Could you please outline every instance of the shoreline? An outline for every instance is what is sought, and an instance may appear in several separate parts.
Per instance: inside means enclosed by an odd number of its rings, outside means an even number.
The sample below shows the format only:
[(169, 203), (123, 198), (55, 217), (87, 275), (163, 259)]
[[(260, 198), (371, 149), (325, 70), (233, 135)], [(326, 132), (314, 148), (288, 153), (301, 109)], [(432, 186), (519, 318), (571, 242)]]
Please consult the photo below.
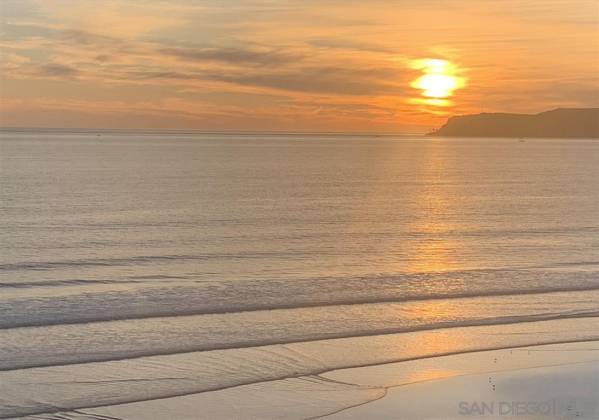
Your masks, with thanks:
[[(70, 413), (74, 415), (101, 416), (126, 419), (157, 419), (169, 417), (183, 419), (203, 418), (224, 419), (239, 418), (240, 413), (247, 418), (274, 418), (284, 412), (287, 417), (299, 419), (339, 419), (388, 418), (389, 410), (396, 410), (407, 401), (402, 396), (408, 389), (413, 398), (424, 400), (428, 386), (436, 390), (434, 395), (445, 394), (445, 401), (459, 389), (468, 389), (470, 381), (481, 382), (482, 376), (500, 384), (505, 378), (517, 378), (520, 373), (537, 369), (541, 375), (550, 375), (557, 368), (564, 370), (557, 377), (568, 377), (576, 366), (586, 363), (599, 364), (599, 340), (516, 347), (495, 350), (485, 350), (367, 366), (333, 370), (320, 374), (287, 378), (236, 386), (219, 390), (164, 398), (64, 411), (59, 414)], [(585, 385), (589, 390), (589, 382), (587, 377)], [(419, 418), (402, 416), (398, 418)]]
[[(343, 408), (335, 412), (307, 419), (305, 420), (328, 419), (338, 419), (337, 415), (341, 413), (347, 412), (362, 406), (374, 403), (385, 398), (393, 398), (392, 392), (401, 390), (399, 388), (408, 387), (414, 385), (419, 385), (430, 384), (447, 380), (455, 379), (459, 379), (478, 376), (517, 373), (523, 371), (537, 369), (548, 369), (566, 367), (572, 367), (577, 365), (595, 363), (599, 362), (599, 359), (591, 361), (585, 361), (535, 367), (518, 368), (510, 370), (501, 370), (484, 372), (475, 374), (467, 373), (435, 379), (426, 379), (418, 381), (395, 385), (388, 386), (384, 395), (378, 398), (352, 406)], [(566, 345), (571, 343), (562, 343)], [(505, 351), (510, 349), (501, 349)], [(356, 417), (359, 419), (362, 417)]]
[(459, 354), (469, 358), (477, 352), (553, 343), (598, 340), (598, 318), (577, 318), (554, 321), (539, 321), (516, 324), (479, 327), (465, 327), (390, 335), (359, 337), (258, 347), (188, 353), (175, 355), (143, 357), (116, 361), (72, 364), (0, 372), (0, 408), (0, 417), (51, 413), (94, 407), (142, 403), (203, 393), (225, 392), (231, 388), (272, 386), (286, 381), (294, 383), (310, 378), (321, 380), (321, 375), (337, 370), (398, 363), (407, 363)]
[[(543, 362), (535, 362), (530, 366), (518, 366), (518, 360), (508, 360), (512, 365), (506, 368), (483, 370), (431, 378), (388, 386), (384, 397), (369, 402), (342, 409), (335, 413), (318, 417), (323, 419), (338, 420), (378, 419), (397, 418), (407, 419), (432, 418), (528, 418), (544, 419), (565, 418), (594, 419), (599, 415), (599, 402), (595, 399), (599, 392), (599, 341), (592, 341), (592, 347), (579, 343), (567, 343), (555, 345), (534, 346), (478, 353), (475, 362), (480, 362), (481, 357), (493, 356), (492, 367), (496, 365), (498, 358), (513, 359), (524, 356), (529, 358), (542, 352), (552, 353), (549, 357), (545, 353)], [(331, 373), (331, 376), (354, 376), (356, 380), (363, 381), (376, 375), (377, 366), (368, 371), (351, 369)], [(441, 357), (430, 364), (444, 365)], [(547, 364), (548, 359), (561, 360), (560, 363)], [(570, 352), (578, 353), (571, 356)]]

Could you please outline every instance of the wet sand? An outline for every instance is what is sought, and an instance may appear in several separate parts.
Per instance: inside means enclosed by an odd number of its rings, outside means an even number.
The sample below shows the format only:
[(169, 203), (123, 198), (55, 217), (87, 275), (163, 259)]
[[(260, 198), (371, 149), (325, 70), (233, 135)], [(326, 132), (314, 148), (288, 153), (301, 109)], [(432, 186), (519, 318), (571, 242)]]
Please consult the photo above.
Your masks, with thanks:
[(570, 343), (476, 352), (357, 368), (337, 370), (322, 374), (258, 383), (209, 392), (142, 402), (106, 406), (62, 413), (68, 418), (160, 419), (166, 418), (189, 419), (264, 419), (279, 418), (302, 419), (315, 418), (338, 419), (356, 419), (513, 418), (557, 418), (590, 419), (598, 418), (599, 412), (596, 396), (599, 392), (599, 342)]
[(384, 397), (370, 403), (351, 408), (324, 418), (331, 419), (400, 419), (477, 418), (594, 419), (599, 418), (599, 346), (597, 342), (588, 342), (541, 346), (483, 352), (426, 359), (416, 361), (333, 372), (327, 376), (340, 380), (354, 381), (361, 384), (387, 384), (387, 392)]

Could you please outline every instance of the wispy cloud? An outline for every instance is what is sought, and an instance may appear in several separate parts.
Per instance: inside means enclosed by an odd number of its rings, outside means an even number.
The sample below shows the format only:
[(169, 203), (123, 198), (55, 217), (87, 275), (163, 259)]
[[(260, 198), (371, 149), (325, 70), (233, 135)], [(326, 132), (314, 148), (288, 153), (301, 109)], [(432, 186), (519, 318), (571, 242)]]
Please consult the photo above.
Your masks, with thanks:
[(55, 63), (53, 64), (46, 64), (39, 67), (39, 74), (44, 76), (55, 77), (71, 77), (75, 76), (80, 72), (76, 69), (65, 65)]
[(396, 79), (400, 72), (394, 74), (384, 69), (369, 69), (361, 68), (357, 69), (324, 66), (320, 67), (302, 67), (292, 70), (288, 70), (281, 72), (249, 73), (215, 73), (208, 75), (209, 79), (243, 85), (259, 86), (290, 91), (334, 94), (343, 95), (360, 95), (399, 94), (402, 89), (384, 81), (391, 78)]
[(219, 47), (208, 47), (186, 48), (169, 47), (159, 49), (158, 52), (167, 55), (179, 58), (183, 60), (198, 61), (216, 61), (235, 64), (245, 64), (268, 65), (270, 66), (298, 61), (302, 58), (297, 55), (284, 52), (280, 50), (267, 49)]
[[(69, 120), (125, 125), (127, 115), (138, 122), (194, 126), (206, 124), (274, 128), (302, 125), (316, 129), (344, 128), (383, 130), (420, 126), (429, 129), (438, 118), (408, 101), (415, 93), (409, 84), (419, 75), (406, 64), (416, 57), (438, 57), (458, 62), (469, 70), (469, 86), (457, 92), (447, 112), (458, 113), (486, 110), (536, 111), (555, 106), (586, 106), (596, 104), (596, 45), (590, 42), (599, 20), (588, 2), (575, 9), (567, 0), (554, 0), (541, 7), (534, 0), (512, 0), (490, 4), (473, 0), (398, 2), (374, 0), (365, 7), (363, 2), (334, 0), (311, 2), (296, 0), (251, 0), (243, 3), (231, 0), (107, 0), (100, 4), (94, 0), (2, 0), (0, 51), (4, 104), (11, 100), (19, 104), (4, 113), (3, 118), (24, 114), (29, 105), (39, 119), (50, 114), (69, 125)], [(63, 110), (62, 118), (53, 110)], [(45, 100), (31, 101), (36, 96)]]

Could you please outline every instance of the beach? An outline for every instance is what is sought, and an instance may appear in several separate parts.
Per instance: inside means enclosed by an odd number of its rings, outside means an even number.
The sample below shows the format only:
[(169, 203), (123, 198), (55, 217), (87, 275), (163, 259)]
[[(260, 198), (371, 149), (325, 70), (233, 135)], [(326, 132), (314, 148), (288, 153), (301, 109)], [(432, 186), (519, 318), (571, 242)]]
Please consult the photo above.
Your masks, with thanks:
[[(583, 404), (566, 415), (593, 416), (597, 408), (585, 402), (592, 388), (598, 333), (599, 266), (596, 253), (599, 168), (596, 164), (599, 143), (583, 139), (479, 139), (313, 134), (211, 134), (191, 132), (83, 132), (3, 131), (0, 140), (3, 257), (0, 268), (0, 418), (196, 419), (343, 418), (475, 418), (480, 401), (491, 418), (509, 402), (575, 399)], [(560, 385), (535, 395), (538, 382)]]
[(415, 419), (454, 418), (595, 419), (599, 413), (599, 404), (596, 397), (599, 390), (599, 341), (523, 347), (426, 358), (366, 367), (346, 369), (238, 386), (216, 391), (146, 401), (57, 412), (40, 416), (19, 417), (30, 419), (158, 419), (169, 418), (186, 419), (203, 418), (228, 420), (237, 418), (252, 419), (290, 418), (297, 419), (319, 418), (330, 419)]
[(594, 419), (599, 416), (599, 404), (596, 399), (599, 392), (599, 348), (596, 342), (584, 342), (519, 348), (443, 357), (376, 367), (333, 372), (326, 377), (344, 381), (351, 379), (363, 385), (391, 384), (385, 396), (372, 402), (325, 417), (329, 419), (390, 419), (395, 418), (410, 419), (463, 418)]
[(599, 420), (599, 37), (599, 0), (323, 0), (0, 0), (0, 420)]

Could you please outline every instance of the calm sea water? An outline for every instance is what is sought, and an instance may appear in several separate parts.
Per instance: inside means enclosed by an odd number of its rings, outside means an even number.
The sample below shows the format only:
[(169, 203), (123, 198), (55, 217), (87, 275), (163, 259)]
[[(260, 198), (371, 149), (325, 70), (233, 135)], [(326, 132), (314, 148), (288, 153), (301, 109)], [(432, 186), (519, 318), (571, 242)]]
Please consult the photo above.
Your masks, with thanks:
[[(598, 338), (599, 266), (599, 142), (592, 140), (451, 139), (395, 136), (251, 135), (144, 133), (3, 132), (0, 141), (0, 415), (30, 414), (187, 394), (243, 384), (322, 372), (335, 368), (479, 349)], [(139, 375), (162, 380), (137, 388), (126, 381)]]

